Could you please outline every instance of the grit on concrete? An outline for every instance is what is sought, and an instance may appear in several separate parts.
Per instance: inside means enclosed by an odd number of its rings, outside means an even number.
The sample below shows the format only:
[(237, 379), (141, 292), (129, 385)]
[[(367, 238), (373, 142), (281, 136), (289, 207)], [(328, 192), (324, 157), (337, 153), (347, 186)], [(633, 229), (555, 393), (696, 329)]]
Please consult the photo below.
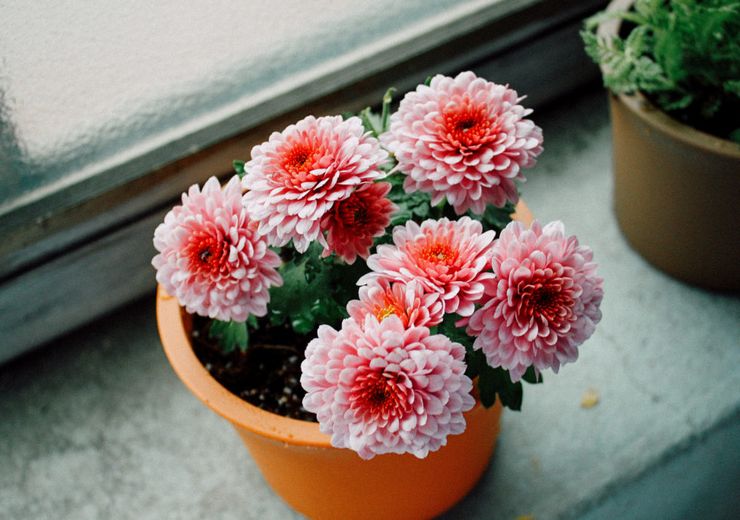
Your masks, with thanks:
[[(611, 210), (610, 147), (608, 117), (603, 93), (592, 92), (561, 102), (559, 108), (533, 115), (544, 130), (546, 151), (522, 192), (534, 213), (540, 220), (560, 219), (594, 249), (605, 283), (604, 318), (592, 339), (581, 350), (581, 360), (556, 374), (546, 373), (544, 385), (526, 387), (523, 413), (505, 412), (496, 455), (478, 487), (445, 518), (513, 519), (528, 514), (539, 520), (566, 518), (731, 518), (740, 511), (736, 492), (740, 486), (740, 299), (708, 292), (681, 284), (652, 268), (630, 249), (620, 234)], [(280, 519), (297, 517), (266, 485), (231, 427), (199, 403), (176, 378), (160, 349), (151, 296), (0, 369), (0, 517), (12, 519), (199, 519)], [(590, 410), (580, 407), (582, 395), (590, 389), (597, 390), (601, 401)]]

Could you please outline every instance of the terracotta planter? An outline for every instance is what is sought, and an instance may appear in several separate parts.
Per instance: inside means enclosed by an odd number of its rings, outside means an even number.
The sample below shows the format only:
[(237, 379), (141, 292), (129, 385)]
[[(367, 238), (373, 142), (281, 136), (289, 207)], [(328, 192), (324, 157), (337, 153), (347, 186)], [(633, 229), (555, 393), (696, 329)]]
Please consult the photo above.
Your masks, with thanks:
[[(620, 228), (634, 249), (650, 262), (670, 275), (690, 283), (714, 289), (740, 290), (740, 145), (693, 129), (672, 118), (654, 106), (642, 94), (631, 95), (610, 95), (613, 139), (614, 195), (615, 209)], [(599, 27), (599, 35), (616, 35), (620, 25), (616, 20)], [(632, 0), (616, 0), (608, 8), (622, 10), (631, 6)]]
[[(287, 418), (264, 411), (240, 399), (221, 386), (202, 366), (193, 352), (189, 336), (190, 317), (182, 312), (177, 302), (160, 287), (157, 293), (157, 318), (160, 337), (169, 361), (183, 383), (212, 410), (231, 422), (274, 491), (296, 510), (311, 518), (374, 518), (429, 518), (444, 512), (465, 496), (482, 475), (494, 450), (501, 412), (500, 402), (488, 410), (479, 404), (466, 414), (467, 428), (463, 434), (449, 437), (447, 445), (422, 460), (410, 455), (382, 455), (365, 462), (353, 451), (331, 447), (329, 436), (321, 433), (317, 424)], [(532, 218), (527, 208), (520, 203), (516, 218), (528, 224)]]

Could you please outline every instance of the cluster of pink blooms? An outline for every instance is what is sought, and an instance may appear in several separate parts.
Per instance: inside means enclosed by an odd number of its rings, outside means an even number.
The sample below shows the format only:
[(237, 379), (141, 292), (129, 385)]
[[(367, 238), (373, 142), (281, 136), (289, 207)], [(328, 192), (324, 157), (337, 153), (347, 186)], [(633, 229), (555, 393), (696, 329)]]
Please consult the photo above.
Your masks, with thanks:
[(259, 222), (259, 230), (273, 246), (285, 246), (291, 239), (297, 251), (305, 252), (312, 241), (317, 241), (324, 246), (327, 255), (334, 252), (348, 263), (354, 262), (357, 256), (367, 258), (374, 238), (383, 235), (395, 206), (384, 197), (390, 189), (389, 183), (373, 183), (384, 175), (380, 168), (386, 161), (388, 153), (380, 147), (378, 140), (366, 133), (360, 119), (355, 116), (343, 121), (340, 116), (320, 117), (309, 116), (279, 133), (273, 133), (268, 141), (251, 149), (251, 159), (245, 166), (243, 186), (247, 191), (243, 198), (253, 218)]
[(368, 266), (372, 271), (360, 279), (358, 283), (363, 284), (383, 278), (403, 282), (417, 280), (430, 292), (438, 295), (443, 303), (445, 313), (456, 313), (462, 316), (470, 316), (473, 312), (475, 304), (483, 295), (485, 283), (493, 278), (493, 273), (484, 271), (491, 258), (490, 246), (495, 236), (493, 231), (483, 232), (481, 223), (465, 216), (456, 221), (451, 221), (445, 218), (438, 220), (427, 220), (420, 225), (413, 221), (407, 221), (405, 226), (398, 226), (393, 231), (394, 246), (380, 244), (376, 253), (368, 258)]
[[(429, 328), (440, 323), (445, 313), (460, 315), (469, 335), (476, 337), (474, 348), (483, 350), (490, 365), (509, 369), (513, 381), (518, 381), (529, 366), (554, 369), (577, 358), (577, 347), (592, 334), (601, 314), (602, 280), (596, 276), (591, 250), (578, 244), (576, 237), (567, 237), (559, 221), (543, 227), (535, 221), (529, 231), (516, 221), (509, 224), (495, 242), (493, 232), (484, 232), (480, 223), (465, 217), (451, 223), (448, 219), (428, 220), (419, 225), (411, 221), (393, 230), (394, 245), (383, 245), (367, 260), (372, 272), (361, 278), (360, 299), (348, 303), (349, 317), (338, 331), (324, 325), (307, 350), (300, 381), (306, 390), (304, 408), (317, 413), (323, 431), (331, 433), (334, 445), (356, 449), (364, 459), (377, 454), (407, 451), (421, 457), (445, 444), (447, 435), (455, 434), (464, 422), (463, 414), (474, 404), (467, 396), (471, 383), (463, 370), (452, 369), (440, 372), (438, 364), (404, 362), (398, 352), (411, 352), (412, 359), (441, 359), (428, 353), (427, 337), (464, 357), (464, 347), (430, 334)], [(419, 396), (435, 397), (431, 402), (446, 409), (443, 420)], [(436, 437), (430, 438), (424, 425), (431, 424)], [(455, 355), (443, 361), (457, 367)]]
[(374, 239), (385, 234), (396, 206), (387, 198), (391, 188), (382, 169), (388, 157), (381, 143), (396, 156), (398, 170), (406, 174), (404, 190), (429, 192), (433, 205), (445, 198), (458, 215), (467, 211), (482, 214), (488, 204), (503, 205), (518, 198), (515, 180), (523, 180), (521, 169), (533, 165), (542, 148), (542, 131), (525, 117), (530, 113), (513, 90), (484, 80), (467, 71), (454, 78), (438, 76), (405, 97), (391, 119), (390, 130), (378, 140), (365, 132), (359, 118), (308, 117), (254, 147), (241, 184), (235, 176), (222, 190), (213, 178), (201, 190), (194, 185), (155, 231), (157, 280), (190, 311), (222, 320), (245, 321), (248, 315), (264, 316), (269, 302), (269, 288), (283, 283), (276, 270), (281, 260), (268, 246), (281, 247), (291, 242), (300, 253), (318, 241), (325, 257), (333, 253), (348, 263), (365, 258), (370, 271), (359, 279), (359, 299), (349, 302), (340, 330), (322, 324), (307, 348), (300, 381), (305, 389), (304, 408), (317, 414), (322, 431), (331, 434), (334, 446), (351, 448), (367, 459), (382, 453), (411, 453), (420, 458), (446, 444), (447, 438), (465, 429), (465, 413), (473, 407), (472, 382), (465, 373), (465, 347), (432, 330), (450, 313), (474, 340), (473, 348), (482, 350), (490, 366), (508, 369), (514, 382), (530, 367), (555, 370), (578, 357), (577, 347), (591, 335), (601, 316), (599, 309), (603, 291), (590, 250), (565, 234), (562, 223), (534, 224), (528, 229), (514, 221), (498, 237), (471, 217), (407, 222), (392, 231), (393, 244), (381, 245), (371, 254)]

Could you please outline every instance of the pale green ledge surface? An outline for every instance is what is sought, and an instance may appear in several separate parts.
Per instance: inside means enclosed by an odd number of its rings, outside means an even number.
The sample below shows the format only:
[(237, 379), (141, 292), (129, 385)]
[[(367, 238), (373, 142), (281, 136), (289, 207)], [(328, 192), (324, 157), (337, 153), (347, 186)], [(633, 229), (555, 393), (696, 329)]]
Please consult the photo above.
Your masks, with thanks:
[[(479, 485), (447, 518), (514, 520), (518, 515), (532, 515), (537, 519), (737, 519), (740, 478), (740, 300), (688, 287), (655, 270), (629, 249), (618, 230), (611, 209), (610, 139), (605, 99), (599, 92), (564, 100), (557, 108), (533, 115), (544, 129), (546, 149), (523, 191), (532, 210), (541, 220), (560, 219), (594, 249), (605, 283), (604, 318), (576, 364), (564, 367), (559, 375), (545, 373), (546, 384), (526, 387), (523, 413), (506, 412), (495, 458)], [(153, 295), (0, 370), (0, 517), (15, 519), (172, 519), (281, 519), (297, 517), (269, 490), (232, 428), (198, 402), (177, 379), (165, 360), (156, 332)], [(591, 387), (600, 393), (600, 404), (588, 410), (580, 407), (582, 395)]]

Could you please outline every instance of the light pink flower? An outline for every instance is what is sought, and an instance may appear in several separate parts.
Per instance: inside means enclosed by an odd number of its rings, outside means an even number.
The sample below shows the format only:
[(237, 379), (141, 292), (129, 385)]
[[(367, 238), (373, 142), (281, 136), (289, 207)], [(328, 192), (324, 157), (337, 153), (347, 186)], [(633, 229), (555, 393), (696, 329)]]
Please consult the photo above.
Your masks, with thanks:
[(378, 140), (365, 134), (361, 121), (356, 116), (343, 121), (340, 116), (318, 117), (309, 116), (293, 125), (289, 125), (282, 133), (273, 132), (268, 141), (251, 149), (251, 159), (245, 166), (243, 185), (248, 191), (243, 197), (252, 217), (260, 222), (259, 233), (266, 234), (271, 245), (283, 246), (292, 239), (297, 250), (303, 253), (315, 239), (327, 247), (319, 223), (337, 202), (348, 198), (357, 187), (383, 176), (378, 167), (387, 159), (387, 152), (380, 148)]
[(328, 246), (324, 251), (323, 256), (329, 256), (333, 251), (347, 263), (352, 264), (358, 256), (367, 259), (375, 237), (382, 236), (385, 232), (385, 228), (389, 225), (392, 214), (398, 207), (385, 197), (391, 189), (391, 183), (379, 182), (364, 185), (353, 192), (349, 198), (337, 202), (325, 216), (321, 224), (321, 229), (327, 230), (327, 240)]
[(577, 347), (590, 337), (601, 318), (600, 305), (603, 295), (603, 280), (597, 276), (592, 250), (585, 246), (581, 246), (575, 236), (566, 237), (563, 224), (559, 221), (547, 224), (544, 228), (536, 220), (528, 231), (520, 222), (512, 222), (503, 231), (493, 247), (492, 268), (498, 278), (484, 298), (482, 307), (475, 312), (468, 322), (467, 333), (477, 337), (473, 347), (483, 350), (490, 365), (494, 367), (500, 366), (509, 370), (513, 381), (518, 381), (530, 365), (539, 371), (551, 367), (556, 373), (561, 364), (574, 361), (579, 357)]
[(209, 178), (201, 190), (194, 184), (182, 198), (182, 205), (175, 206), (155, 230), (154, 245), (159, 252), (151, 262), (157, 270), (156, 280), (190, 312), (221, 320), (245, 321), (249, 315), (264, 316), (269, 298), (268, 287), (282, 285), (282, 279), (275, 269), (280, 265), (280, 258), (269, 249), (266, 240), (257, 233), (257, 223), (251, 220), (242, 204), (242, 196), (239, 178), (234, 176), (222, 190), (216, 177)]
[(431, 327), (438, 324), (443, 320), (444, 308), (438, 293), (425, 291), (423, 284), (413, 281), (408, 283), (402, 282), (393, 282), (383, 279), (359, 288), (359, 300), (352, 300), (347, 305), (347, 310), (351, 318), (360, 324), (364, 324), (366, 315), (373, 315), (379, 322), (390, 316), (397, 316), (402, 322), (404, 327), (415, 326), (424, 326)]
[(410, 220), (403, 226), (397, 226), (393, 232), (394, 245), (379, 245), (376, 253), (368, 257), (368, 266), (373, 272), (366, 274), (357, 283), (361, 285), (381, 279), (408, 282), (416, 280), (423, 284), (426, 291), (438, 293), (444, 304), (444, 313), (456, 313), (462, 316), (471, 316), (475, 305), (483, 295), (485, 283), (493, 278), (493, 273), (486, 270), (491, 258), (490, 246), (496, 234), (492, 231), (483, 232), (481, 223), (465, 216), (456, 221), (445, 219), (424, 221), (421, 226)]
[(463, 413), (475, 406), (471, 394), (472, 382), (465, 374), (465, 348), (442, 335), (431, 335), (427, 327), (405, 327), (398, 317), (392, 316), (380, 322), (368, 314), (363, 328), (352, 319), (345, 320), (339, 332), (324, 324), (318, 329), (318, 337), (308, 344), (302, 368), (301, 383), (307, 392), (302, 405), (316, 414), (322, 431), (332, 435), (332, 444), (337, 447), (353, 449), (365, 460), (384, 453), (411, 453), (420, 458), (446, 444), (447, 436), (462, 433), (466, 427)]
[(514, 180), (524, 181), (521, 169), (533, 166), (542, 150), (542, 130), (526, 117), (532, 112), (518, 104), (521, 99), (514, 90), (479, 78), (472, 72), (464, 72), (453, 78), (438, 75), (433, 78), (429, 86), (421, 85), (413, 92), (408, 93), (401, 102), (399, 110), (391, 116), (390, 131), (381, 136), (381, 141), (388, 150), (394, 153), (401, 171), (407, 174), (404, 187), (408, 192), (419, 191), (430, 193), (434, 205), (445, 196), (459, 216), (469, 209), (481, 215), (489, 203), (502, 207), (507, 200), (515, 203), (519, 199)]

